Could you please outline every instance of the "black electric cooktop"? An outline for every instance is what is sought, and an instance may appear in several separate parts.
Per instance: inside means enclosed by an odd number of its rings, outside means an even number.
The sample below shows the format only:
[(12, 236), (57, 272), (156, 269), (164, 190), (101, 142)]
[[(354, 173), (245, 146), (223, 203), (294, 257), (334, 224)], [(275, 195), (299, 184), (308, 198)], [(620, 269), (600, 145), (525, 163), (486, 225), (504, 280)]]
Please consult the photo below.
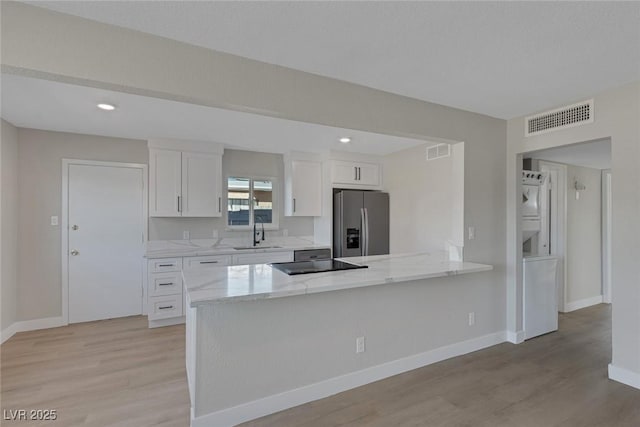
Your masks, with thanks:
[(273, 263), (269, 264), (274, 268), (288, 275), (294, 275), (325, 272), (354, 269), (367, 268), (367, 265), (357, 265), (333, 259), (326, 259), (324, 260), (318, 260), (302, 261), (279, 263)]

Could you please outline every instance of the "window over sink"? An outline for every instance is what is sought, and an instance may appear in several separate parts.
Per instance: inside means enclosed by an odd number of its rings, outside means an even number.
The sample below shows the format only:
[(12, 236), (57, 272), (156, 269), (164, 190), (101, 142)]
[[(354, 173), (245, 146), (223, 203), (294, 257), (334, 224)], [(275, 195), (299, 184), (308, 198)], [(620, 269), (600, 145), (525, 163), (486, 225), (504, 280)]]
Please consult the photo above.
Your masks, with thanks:
[(277, 208), (277, 201), (276, 182), (274, 178), (243, 177), (239, 176), (232, 176), (227, 178), (227, 224), (230, 229), (247, 229), (252, 228), (254, 224), (260, 227), (263, 225), (267, 229), (276, 229), (278, 226), (278, 219), (279, 211)]

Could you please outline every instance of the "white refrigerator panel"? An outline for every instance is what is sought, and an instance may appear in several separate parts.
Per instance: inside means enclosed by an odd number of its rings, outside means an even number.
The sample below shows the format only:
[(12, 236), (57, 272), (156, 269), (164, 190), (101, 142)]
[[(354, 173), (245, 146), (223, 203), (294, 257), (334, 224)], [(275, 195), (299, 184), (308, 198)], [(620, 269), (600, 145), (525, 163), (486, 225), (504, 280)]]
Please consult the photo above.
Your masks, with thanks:
[(531, 338), (554, 331), (558, 330), (557, 285), (557, 259), (552, 257), (533, 257), (524, 259), (523, 266), (524, 308), (524, 325), (525, 339)]

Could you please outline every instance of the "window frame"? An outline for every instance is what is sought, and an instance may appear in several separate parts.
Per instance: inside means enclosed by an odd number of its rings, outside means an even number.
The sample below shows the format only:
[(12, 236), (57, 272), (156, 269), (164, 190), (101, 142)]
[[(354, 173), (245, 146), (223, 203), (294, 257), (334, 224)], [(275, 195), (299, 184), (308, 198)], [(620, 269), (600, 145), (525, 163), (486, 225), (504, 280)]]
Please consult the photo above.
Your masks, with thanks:
[[(236, 174), (230, 173), (225, 176), (224, 193), (224, 202), (225, 207), (224, 216), (226, 230), (231, 231), (245, 231), (252, 230), (254, 225), (254, 208), (253, 203), (249, 203), (249, 225), (229, 225), (228, 197), (229, 195), (229, 178), (235, 178), (248, 179), (250, 183), (249, 186), (249, 200), (252, 201), (254, 192), (254, 181), (271, 181), (272, 185), (272, 223), (263, 225), (265, 230), (279, 230), (280, 204), (280, 190), (278, 178), (271, 176), (265, 176), (251, 175), (240, 173)], [(261, 223), (257, 222), (257, 227), (262, 227)]]

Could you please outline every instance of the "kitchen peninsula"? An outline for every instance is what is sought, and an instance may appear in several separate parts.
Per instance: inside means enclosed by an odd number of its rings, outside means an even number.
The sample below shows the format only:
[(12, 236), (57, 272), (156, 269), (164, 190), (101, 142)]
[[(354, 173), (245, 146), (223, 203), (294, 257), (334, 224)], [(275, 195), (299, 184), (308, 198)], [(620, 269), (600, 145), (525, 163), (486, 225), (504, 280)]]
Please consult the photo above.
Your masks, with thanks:
[[(474, 327), (467, 313), (473, 309), (484, 290), (475, 283), (474, 276), (493, 269), (491, 265), (449, 261), (424, 253), (345, 258), (348, 262), (365, 265), (369, 268), (312, 274), (288, 275), (265, 264), (231, 266), (183, 273), (186, 293), (187, 342), (186, 355), (192, 410), (192, 426), (228, 426), (317, 399), (428, 364), (504, 341), (504, 333)], [(492, 316), (492, 313), (477, 313), (478, 316)]]

